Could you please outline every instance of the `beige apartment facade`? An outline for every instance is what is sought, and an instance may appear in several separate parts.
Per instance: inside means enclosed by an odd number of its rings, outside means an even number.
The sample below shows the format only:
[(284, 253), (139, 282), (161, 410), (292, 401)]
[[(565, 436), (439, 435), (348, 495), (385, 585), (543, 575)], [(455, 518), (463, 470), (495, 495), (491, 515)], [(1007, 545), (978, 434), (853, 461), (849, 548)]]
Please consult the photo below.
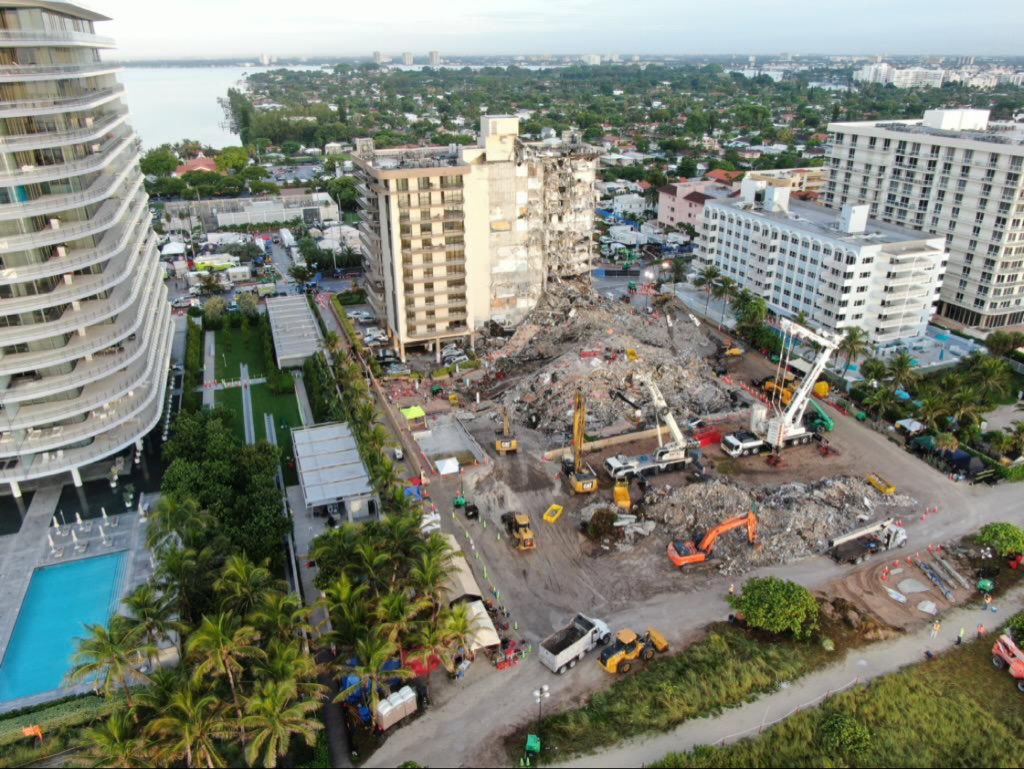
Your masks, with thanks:
[(484, 116), (478, 146), (375, 150), (369, 140), (358, 140), (354, 160), (360, 182), (362, 224), (360, 228), (366, 268), (368, 299), (404, 359), (406, 348), (427, 346), (437, 350), (446, 340), (461, 339), (469, 342), (490, 320), (506, 325), (518, 323), (536, 305), (550, 276), (577, 277), (588, 272), (593, 254), (592, 236), (597, 149), (575, 141), (524, 143), (518, 136), (518, 118), (505, 116)]

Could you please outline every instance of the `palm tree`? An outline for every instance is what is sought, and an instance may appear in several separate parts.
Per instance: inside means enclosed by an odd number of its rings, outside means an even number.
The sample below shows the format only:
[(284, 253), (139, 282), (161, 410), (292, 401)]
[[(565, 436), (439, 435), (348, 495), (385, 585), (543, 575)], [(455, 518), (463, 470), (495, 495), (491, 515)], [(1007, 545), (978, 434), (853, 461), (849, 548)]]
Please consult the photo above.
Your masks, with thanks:
[(207, 676), (215, 678), (224, 677), (228, 683), (241, 729), (240, 734), (242, 744), (246, 745), (246, 736), (241, 720), (243, 716), (241, 700), (238, 688), (238, 677), (243, 669), (243, 662), (250, 660), (262, 661), (267, 656), (256, 644), (260, 636), (254, 628), (242, 625), (238, 617), (231, 614), (221, 613), (212, 618), (204, 617), (201, 625), (190, 638), (188, 644), (188, 654), (196, 659), (192, 675), (199, 680)]
[(274, 638), (266, 646), (266, 660), (256, 663), (254, 670), (258, 679), (279, 682), (293, 682), (302, 696), (319, 698), (325, 694), (325, 688), (316, 680), (322, 669), (310, 653), (304, 650), (301, 643), (296, 639), (286, 641)]
[(842, 374), (844, 378), (854, 358), (859, 358), (868, 352), (870, 345), (866, 332), (859, 327), (854, 326), (846, 329), (846, 333), (840, 342), (837, 349), (839, 353), (845, 355), (845, 363)]
[(315, 630), (310, 622), (311, 609), (303, 605), (301, 598), (295, 594), (271, 591), (261, 595), (260, 601), (247, 617), (247, 621), (258, 629), (262, 638), (267, 639), (277, 638), (285, 641), (296, 638), (300, 633), (310, 634)]
[(961, 429), (976, 424), (979, 420), (982, 410), (977, 390), (970, 386), (964, 385), (947, 394), (946, 402), (949, 415)]
[(715, 285), (712, 291), (713, 295), (717, 299), (723, 300), (722, 310), (718, 326), (720, 330), (724, 323), (725, 312), (730, 303), (735, 292), (737, 284), (734, 280), (728, 277), (721, 277)]
[(217, 747), (218, 740), (230, 738), (232, 731), (222, 718), (222, 706), (216, 694), (204, 691), (199, 683), (183, 677), (180, 687), (172, 694), (168, 705), (163, 711), (147, 724), (146, 733), (154, 740), (157, 754), (167, 766), (183, 759), (187, 768), (202, 766), (212, 769), (227, 766)]
[(1012, 439), (1012, 443), (1008, 451), (1018, 454), (1024, 453), (1024, 422), (1016, 419), (1012, 424), (1008, 431), (1008, 435)]
[(877, 358), (870, 358), (860, 363), (859, 371), (866, 382), (879, 382), (884, 378), (887, 372), (886, 364), (881, 360)]
[(1001, 431), (996, 431), (986, 435), (988, 447), (993, 456), (1000, 457), (1008, 455), (1014, 447), (1014, 438), (1010, 435)]
[(154, 763), (137, 731), (135, 719), (128, 710), (117, 709), (113, 711), (107, 719), (96, 726), (87, 729), (81, 734), (90, 766), (95, 767), (112, 767), (118, 769), (136, 769), (150, 766)]
[(389, 593), (381, 597), (377, 604), (375, 615), (378, 630), (392, 643), (397, 644), (400, 654), (403, 650), (402, 638), (411, 632), (416, 623), (416, 617), (432, 607), (431, 602), (424, 598), (411, 600), (404, 591)]
[(383, 670), (385, 664), (397, 656), (399, 648), (374, 629), (366, 631), (358, 640), (355, 649), (356, 665), (351, 665), (343, 659), (337, 666), (343, 675), (354, 675), (358, 681), (338, 694), (333, 702), (344, 702), (352, 693), (361, 688), (365, 688), (369, 694), (368, 705), (375, 718), (379, 702), (379, 693), (383, 688), (386, 681), (394, 678), (403, 679), (411, 678), (413, 673), (404, 667), (393, 670)]
[(793, 319), (799, 325), (806, 327), (808, 322), (808, 316), (805, 310), (800, 310)]
[(959, 448), (960, 442), (954, 434), (947, 432), (940, 432), (935, 435), (936, 441), (936, 449), (940, 451), (955, 451)]
[(967, 363), (968, 380), (975, 386), (983, 399), (989, 402), (1006, 394), (1013, 385), (1013, 379), (1012, 370), (1009, 363), (1003, 359), (985, 355), (974, 355)]
[(72, 668), (69, 674), (70, 681), (78, 681), (96, 676), (102, 676), (101, 690), (109, 697), (118, 685), (124, 691), (129, 708), (134, 707), (130, 689), (133, 683), (145, 683), (149, 678), (139, 670), (143, 658), (154, 654), (155, 650), (144, 641), (142, 630), (121, 614), (111, 618), (108, 628), (98, 624), (86, 625), (87, 636), (79, 640), (78, 647), (72, 657)]
[(267, 567), (267, 563), (256, 565), (243, 555), (232, 555), (226, 562), (220, 577), (214, 583), (214, 590), (221, 596), (220, 607), (222, 611), (233, 612), (241, 616), (248, 614), (260, 601), (265, 592), (280, 589), (280, 582), (275, 579)]
[(267, 681), (262, 683), (257, 693), (247, 700), (244, 724), (253, 737), (246, 751), (246, 757), (250, 765), (259, 765), (273, 769), (277, 766), (278, 760), (287, 754), (292, 737), (299, 736), (311, 747), (315, 744), (317, 731), (325, 727), (313, 714), (320, 708), (319, 702), (313, 700), (297, 701), (297, 691), (294, 685), (283, 682)]
[(343, 649), (350, 649), (355, 646), (359, 632), (368, 625), (369, 613), (368, 593), (370, 588), (366, 583), (355, 585), (346, 573), (342, 573), (337, 580), (324, 590), (323, 602), (332, 621), (333, 634), (333, 643)]
[(150, 550), (154, 550), (168, 539), (173, 538), (185, 546), (192, 546), (205, 530), (207, 518), (200, 510), (198, 503), (193, 499), (180, 500), (164, 496), (160, 501), (150, 517), (146, 530), (146, 545)]
[(442, 557), (433, 554), (421, 553), (419, 560), (410, 568), (409, 576), (413, 585), (421, 596), (430, 601), (434, 608), (432, 615), (435, 619), (444, 593), (448, 575), (448, 571)]
[(454, 674), (455, 670), (455, 653), (442, 625), (435, 621), (428, 621), (421, 624), (413, 638), (416, 650), (410, 653), (410, 658), (421, 662), (430, 670), (431, 659), (437, 658), (447, 672)]
[(918, 408), (917, 418), (931, 430), (938, 430), (945, 425), (945, 419), (948, 415), (948, 407), (945, 399), (937, 395), (929, 395), (922, 399)]
[(898, 399), (893, 389), (886, 387), (880, 387), (872, 392), (864, 401), (865, 405), (875, 408), (875, 413), (876, 421), (880, 421), (884, 416), (888, 412), (898, 403)]
[(356, 554), (360, 571), (368, 577), (378, 597), (381, 592), (380, 588), (381, 584), (386, 585), (388, 580), (380, 578), (387, 573), (391, 573), (394, 567), (394, 555), (379, 548), (370, 542), (363, 542), (356, 547)]
[(199, 550), (188, 547), (170, 546), (164, 545), (158, 552), (157, 568), (154, 576), (158, 587), (173, 605), (179, 619), (183, 622), (190, 624), (209, 602), (208, 588), (209, 584), (208, 576), (215, 567), (217, 555), (211, 548), (205, 547)]
[(478, 628), (479, 623), (477, 619), (469, 613), (469, 607), (465, 604), (458, 604), (445, 612), (442, 616), (441, 623), (442, 630), (448, 643), (452, 645), (453, 650), (472, 657), (472, 642)]
[(708, 310), (713, 289), (716, 281), (722, 275), (716, 266), (710, 265), (701, 270), (693, 281), (695, 286), (699, 288), (703, 288), (707, 293), (707, 298), (705, 311), (704, 315), (707, 316)]
[(899, 353), (890, 360), (888, 364), (888, 376), (890, 381), (895, 389), (906, 390), (916, 382), (917, 378), (917, 374), (914, 370), (914, 364), (912, 356), (908, 352), (904, 351)]
[(328, 350), (333, 351), (338, 349), (340, 341), (339, 335), (334, 331), (328, 331), (324, 336), (324, 347)]
[[(180, 631), (180, 625), (172, 617), (173, 611), (171, 602), (150, 583), (144, 583), (134, 590), (124, 601), (126, 607), (130, 612), (132, 620), (141, 632), (147, 644), (159, 653), (160, 641), (169, 638), (173, 632)], [(155, 669), (154, 656), (149, 656), (150, 671)]]

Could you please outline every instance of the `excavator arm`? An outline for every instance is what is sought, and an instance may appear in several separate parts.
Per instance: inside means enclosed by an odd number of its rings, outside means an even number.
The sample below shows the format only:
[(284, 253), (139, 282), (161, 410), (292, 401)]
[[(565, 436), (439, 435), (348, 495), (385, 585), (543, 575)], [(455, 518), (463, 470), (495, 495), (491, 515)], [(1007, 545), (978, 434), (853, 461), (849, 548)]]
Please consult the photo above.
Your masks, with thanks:
[(574, 472), (579, 475), (583, 470), (583, 447), (585, 435), (586, 408), (584, 395), (581, 389), (576, 392), (573, 427), (573, 438), (572, 443)]
[(714, 527), (707, 533), (698, 546), (699, 550), (705, 553), (711, 552), (717, 539), (723, 534), (742, 526), (747, 526), (748, 541), (753, 545), (757, 540), (757, 518), (755, 513), (751, 511), (747, 514), (729, 519)]

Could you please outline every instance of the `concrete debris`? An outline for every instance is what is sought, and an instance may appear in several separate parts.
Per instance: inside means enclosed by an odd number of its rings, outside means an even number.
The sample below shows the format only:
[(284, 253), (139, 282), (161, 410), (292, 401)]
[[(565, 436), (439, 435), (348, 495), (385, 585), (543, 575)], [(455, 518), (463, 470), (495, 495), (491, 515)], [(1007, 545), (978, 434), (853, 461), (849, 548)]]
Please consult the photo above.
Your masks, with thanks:
[(499, 397), (517, 419), (550, 434), (562, 435), (570, 428), (575, 394), (582, 387), (587, 399), (587, 431), (593, 435), (610, 435), (653, 422), (649, 394), (634, 380), (634, 374), (650, 374), (658, 383), (679, 421), (691, 414), (711, 414), (732, 408), (733, 394), (715, 378), (704, 357), (708, 342), (703, 333), (687, 324), (670, 329), (661, 313), (637, 314), (627, 305), (604, 298), (582, 283), (565, 282), (550, 286), (534, 310), (510, 339), (491, 355), (497, 375), (525, 375)]
[(917, 580), (912, 578), (901, 580), (898, 586), (903, 593), (908, 594), (928, 592), (929, 587)]
[(902, 604), (906, 604), (908, 599), (904, 594), (890, 588), (886, 588), (888, 595), (894, 600)]
[[(669, 537), (694, 541), (722, 521), (754, 510), (758, 518), (758, 543), (754, 548), (748, 544), (744, 527), (724, 534), (716, 542), (713, 556), (725, 574), (741, 573), (763, 566), (783, 563), (825, 552), (828, 540), (862, 525), (858, 519), (865, 512), (861, 478), (840, 477), (809, 483), (791, 483), (780, 486), (766, 486), (750, 489), (723, 478), (666, 491), (656, 489), (648, 493), (642, 503), (646, 518), (665, 524)], [(900, 501), (909, 508), (916, 503), (908, 496)]]
[(918, 603), (916, 608), (920, 611), (933, 616), (937, 615), (938, 611), (937, 605), (933, 602), (929, 600), (925, 600)]

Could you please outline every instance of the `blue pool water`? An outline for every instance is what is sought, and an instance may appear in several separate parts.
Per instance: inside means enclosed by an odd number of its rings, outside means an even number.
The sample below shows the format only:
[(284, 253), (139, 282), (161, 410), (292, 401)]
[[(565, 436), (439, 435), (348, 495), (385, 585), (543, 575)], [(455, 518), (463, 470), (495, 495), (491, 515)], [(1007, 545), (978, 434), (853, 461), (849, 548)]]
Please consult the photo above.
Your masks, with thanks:
[(10, 641), (0, 667), (0, 703), (61, 688), (78, 638), (84, 635), (84, 624), (105, 624), (117, 608), (126, 557), (125, 552), (36, 569), (33, 574)]

